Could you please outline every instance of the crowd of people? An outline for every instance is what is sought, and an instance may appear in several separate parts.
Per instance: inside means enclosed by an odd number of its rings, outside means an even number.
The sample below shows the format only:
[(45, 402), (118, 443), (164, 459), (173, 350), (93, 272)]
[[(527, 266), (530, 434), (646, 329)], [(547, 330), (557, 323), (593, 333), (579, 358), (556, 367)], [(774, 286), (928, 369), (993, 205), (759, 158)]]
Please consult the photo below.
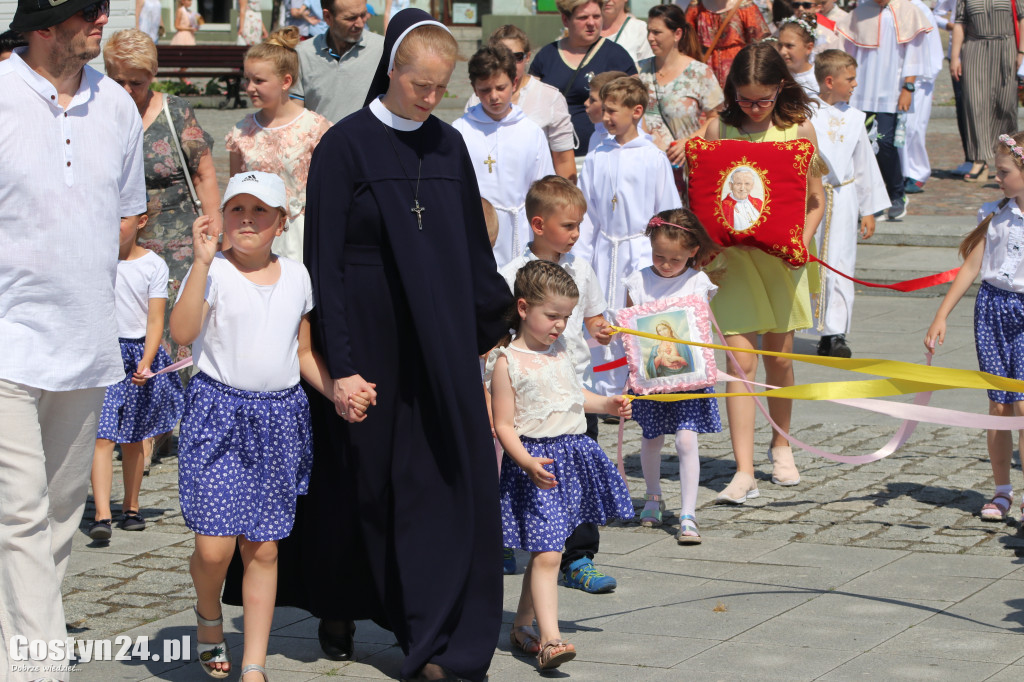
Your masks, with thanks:
[[(720, 245), (692, 210), (686, 141), (810, 142), (806, 187), (775, 200), (798, 206), (797, 240), (841, 271), (854, 272), (858, 237), (871, 237), (877, 219), (900, 220), (931, 175), (925, 140), (934, 82), (944, 59), (937, 27), (951, 31), (950, 63), (962, 125), (965, 180), (987, 179), (990, 164), (1005, 198), (981, 207), (978, 226), (960, 246), (965, 261), (926, 335), (926, 346), (944, 342), (947, 315), (981, 273), (974, 331), (982, 370), (1024, 380), (1024, 135), (1016, 130), (1015, 74), (1024, 54), (1024, 14), (987, 0), (942, 1), (931, 11), (918, 0), (865, 0), (848, 13), (827, 2), (700, 0), (652, 7), (646, 22), (628, 13), (624, 0), (557, 0), (565, 34), (534, 52), (527, 34), (515, 25), (500, 26), (467, 61), (473, 95), (452, 127), (432, 115), (455, 74), (458, 46), (449, 29), (422, 11), (389, 1), (385, 37), (368, 32), (364, 0), (287, 3), (287, 26), (267, 33), (257, 0), (241, 0), (239, 23), (247, 94), (254, 107), (225, 137), (231, 177), (222, 196), (212, 164), (213, 141), (186, 100), (154, 91), (160, 23), (140, 0), (138, 27), (110, 35), (102, 49), (106, 77), (86, 64), (100, 54), (109, 0), (70, 0), (54, 5), (20, 0), (0, 65), (0, 151), (24, 162), (0, 168), (0, 436), (1, 667), (9, 669), (10, 638), (64, 640), (60, 587), (91, 483), (96, 512), (87, 533), (100, 542), (113, 537), (112, 456), (120, 449), (125, 491), (116, 528), (137, 533), (147, 526), (139, 498), (146, 462), (178, 426), (179, 506), (196, 543), (189, 565), (196, 592), (198, 667), (216, 679), (234, 673), (223, 631), (222, 602), (244, 607), (242, 680), (264, 680), (274, 605), (295, 605), (317, 616), (322, 653), (335, 661), (353, 657), (356, 620), (372, 619), (393, 631), (404, 653), (403, 680), (485, 679), (501, 626), (502, 575), (517, 572), (515, 549), (529, 553), (510, 643), (547, 671), (577, 656), (558, 626), (558, 583), (590, 593), (611, 592), (617, 581), (596, 567), (601, 525), (636, 514), (626, 483), (596, 441), (600, 423), (634, 419), (642, 429), (643, 527), (665, 524), (660, 452), (672, 435), (681, 484), (676, 542), (683, 547), (703, 542), (697, 517), (699, 435), (723, 430), (711, 386), (682, 401), (650, 401), (625, 387), (631, 367), (594, 371), (624, 353), (612, 327), (622, 310), (684, 298), (711, 311), (729, 347), (727, 393), (740, 394), (757, 370), (756, 348), (791, 353), (795, 330), (816, 329), (819, 355), (850, 358), (853, 283), (828, 271), (792, 265), (758, 248)], [(714, 502), (736, 506), (758, 496), (754, 399), (734, 394), (724, 400), (737, 471)], [(745, 165), (731, 173), (719, 199), (726, 228), (740, 234), (771, 218), (757, 172)], [(768, 410), (778, 428), (767, 447), (773, 485), (799, 486), (800, 472), (788, 441), (793, 401), (773, 397)], [(1008, 431), (988, 436), (996, 493), (979, 512), (985, 520), (1004, 520), (1013, 506)], [(681, 375), (695, 360), (666, 319), (642, 363), (650, 377)], [(178, 0), (174, 42), (188, 45), (200, 23), (188, 0)], [(796, 383), (790, 358), (766, 355), (766, 383), (784, 388)], [(989, 391), (991, 414), (1020, 414), (1024, 394)]]

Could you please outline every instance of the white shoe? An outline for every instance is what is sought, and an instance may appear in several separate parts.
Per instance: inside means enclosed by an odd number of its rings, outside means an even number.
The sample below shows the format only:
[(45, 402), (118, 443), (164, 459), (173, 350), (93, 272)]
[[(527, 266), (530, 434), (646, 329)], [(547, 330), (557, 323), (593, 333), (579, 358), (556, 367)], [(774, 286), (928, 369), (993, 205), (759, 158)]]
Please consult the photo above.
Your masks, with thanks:
[(729, 484), (715, 499), (715, 503), (720, 504), (730, 504), (737, 505), (745, 503), (747, 500), (759, 497), (759, 492), (757, 488), (755, 479), (752, 475), (741, 472), (737, 472)]
[(777, 485), (784, 486), (794, 486), (800, 484), (800, 476), (795, 463), (791, 446), (778, 446), (769, 448), (768, 455), (769, 460), (773, 463), (772, 482)]

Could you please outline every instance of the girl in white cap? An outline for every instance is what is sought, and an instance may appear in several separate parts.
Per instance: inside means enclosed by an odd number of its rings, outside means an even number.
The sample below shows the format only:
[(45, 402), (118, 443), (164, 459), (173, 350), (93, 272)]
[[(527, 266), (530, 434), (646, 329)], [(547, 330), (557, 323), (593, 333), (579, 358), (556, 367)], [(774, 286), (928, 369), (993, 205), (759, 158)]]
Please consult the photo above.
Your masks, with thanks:
[(244, 566), (244, 633), (243, 680), (261, 680), (274, 607), (277, 571), (277, 541), (291, 533), (297, 496), (306, 493), (312, 459), (308, 401), (299, 383), (300, 375), (320, 392), (331, 384), (322, 363), (311, 347), (308, 316), (313, 304), (310, 278), (301, 264), (271, 252), (272, 243), (285, 229), (287, 199), (283, 180), (272, 174), (251, 170), (231, 177), (222, 202), (224, 237), (221, 251), (212, 217), (202, 216), (193, 223), (194, 263), (184, 282), (170, 321), (172, 338), (181, 345), (192, 344), (194, 364), (198, 371), (187, 387), (179, 443), (179, 496), (186, 525), (197, 534), (190, 568), (197, 594), (198, 650), (203, 671), (215, 678), (227, 678), (231, 660), (223, 636), (219, 594), (237, 541)]

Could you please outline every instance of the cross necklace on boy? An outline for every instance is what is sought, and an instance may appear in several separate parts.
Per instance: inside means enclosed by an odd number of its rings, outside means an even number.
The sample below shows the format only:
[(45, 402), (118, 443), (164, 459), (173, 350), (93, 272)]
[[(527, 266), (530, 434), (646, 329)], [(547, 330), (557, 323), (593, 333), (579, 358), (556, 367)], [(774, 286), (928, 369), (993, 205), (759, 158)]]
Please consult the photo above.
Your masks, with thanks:
[[(422, 167), (422, 156), (417, 154), (419, 163), (416, 182), (414, 188), (414, 200), (410, 212), (416, 215), (417, 224), (420, 231), (423, 229), (422, 214), (427, 209), (419, 203), (418, 198)], [(390, 143), (405, 177), (411, 186), (413, 186), (412, 181), (407, 172), (393, 140), (389, 129), (387, 125), (382, 123), (385, 129), (385, 134)]]
[(488, 167), (488, 174), (493, 173), (493, 166), (498, 162), (492, 156), (496, 149), (498, 145), (498, 131), (496, 128), (494, 135), (495, 142), (488, 154), (486, 159), (482, 163)]

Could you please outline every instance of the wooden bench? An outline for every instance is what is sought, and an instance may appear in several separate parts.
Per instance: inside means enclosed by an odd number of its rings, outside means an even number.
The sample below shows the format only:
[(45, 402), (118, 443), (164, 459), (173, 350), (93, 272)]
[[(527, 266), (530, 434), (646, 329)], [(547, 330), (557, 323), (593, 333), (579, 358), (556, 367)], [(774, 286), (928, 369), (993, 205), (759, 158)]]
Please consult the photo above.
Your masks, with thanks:
[[(246, 106), (241, 97), (241, 82), (244, 76), (244, 56), (249, 47), (230, 44), (211, 44), (184, 46), (162, 44), (157, 46), (158, 60), (158, 77), (169, 78), (188, 76), (216, 78), (225, 82), (226, 98), (219, 108), (240, 108)], [(181, 69), (189, 69), (184, 74)]]

